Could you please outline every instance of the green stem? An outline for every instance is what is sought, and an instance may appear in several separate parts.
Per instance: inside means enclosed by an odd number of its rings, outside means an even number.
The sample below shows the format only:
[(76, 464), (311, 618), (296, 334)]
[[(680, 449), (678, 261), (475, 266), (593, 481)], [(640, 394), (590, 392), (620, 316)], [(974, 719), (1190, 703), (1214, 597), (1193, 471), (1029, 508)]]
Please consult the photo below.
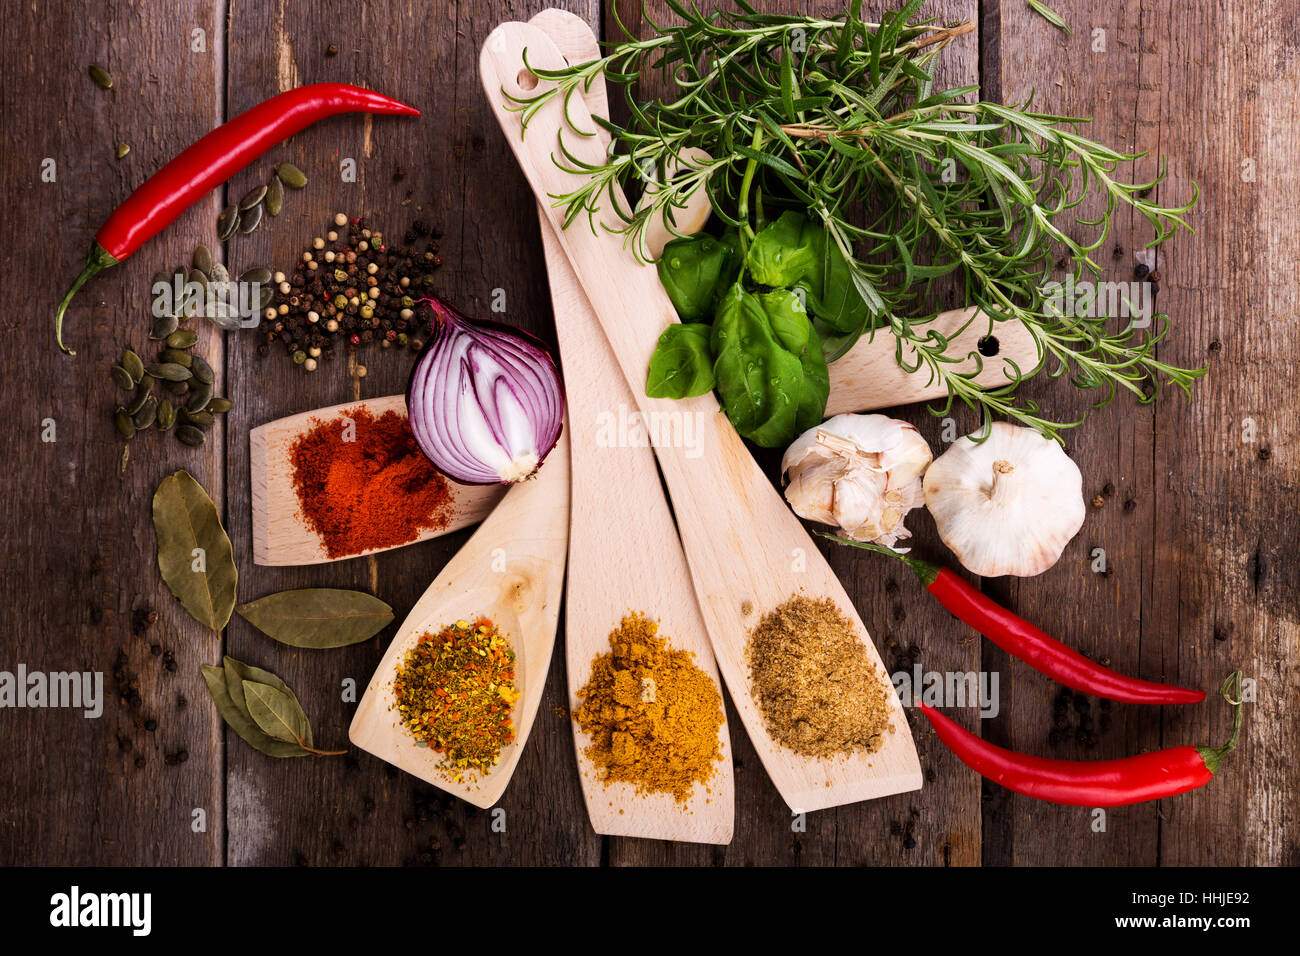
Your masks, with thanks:
[[(757, 160), (751, 158), (747, 162), (742, 178), (741, 186), (738, 198), (737, 218), (741, 220), (740, 236), (742, 257), (742, 262), (746, 256), (749, 243), (755, 239), (755, 233), (749, 221), (748, 216), (749, 195), (757, 165)], [(755, 130), (751, 145), (754, 150), (758, 151), (762, 142), (762, 127)]]
[[(1217, 773), (1225, 756), (1236, 748), (1239, 742), (1243, 721), (1244, 702), (1241, 697), (1242, 671), (1236, 670), (1226, 678), (1221, 688), (1222, 696), (1234, 707), (1233, 724), (1231, 735), (1227, 743), (1218, 748), (1202, 747), (1197, 748), (1209, 771), (1213, 774)], [(1235, 693), (1230, 693), (1229, 688), (1235, 684)]]
[(73, 297), (87, 281), (102, 271), (117, 264), (119, 260), (112, 256), (96, 241), (87, 257), (86, 264), (60, 303), (56, 315), (56, 341), (60, 350), (69, 355), (76, 355), (75, 351), (69, 348), (63, 343), (62, 334), (63, 319), (68, 306)]
[(940, 566), (920, 559), (907, 556), (887, 547), (870, 542), (864, 542), (846, 538), (829, 533), (818, 531), (818, 535), (841, 544), (872, 551), (890, 556), (905, 564), (916, 576), (927, 589), (936, 580), (941, 569)]

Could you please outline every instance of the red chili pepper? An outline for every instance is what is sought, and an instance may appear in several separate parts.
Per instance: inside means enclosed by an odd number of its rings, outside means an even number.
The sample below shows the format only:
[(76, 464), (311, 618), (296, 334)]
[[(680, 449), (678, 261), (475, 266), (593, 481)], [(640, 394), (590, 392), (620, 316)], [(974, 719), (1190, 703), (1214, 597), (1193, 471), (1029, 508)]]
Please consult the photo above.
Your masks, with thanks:
[(884, 547), (830, 535), (822, 535), (838, 542), (888, 554), (904, 562), (945, 608), (1007, 652), (1036, 670), (1073, 689), (1097, 696), (1128, 703), (1157, 704), (1185, 704), (1202, 702), (1206, 696), (1204, 691), (1128, 677), (1094, 662), (993, 601), (960, 576), (943, 567), (903, 555)]
[[(1027, 796), (1059, 804), (1094, 807), (1120, 806), (1173, 796), (1206, 785), (1220, 768), (1223, 758), (1237, 746), (1242, 725), (1241, 672), (1235, 672), (1226, 679), (1221, 692), (1234, 708), (1233, 730), (1228, 743), (1219, 748), (1180, 746), (1120, 759), (1093, 761), (1080, 761), (1049, 759), (1014, 752), (981, 739), (925, 704), (918, 705), (943, 743), (967, 766), (980, 775), (1011, 790)], [(1238, 698), (1229, 695), (1229, 686), (1236, 682)]]
[(76, 354), (62, 342), (62, 324), (65, 311), (74, 294), (93, 276), (125, 259), (174, 220), (193, 203), (263, 155), (270, 147), (324, 118), (342, 113), (355, 112), (418, 116), (419, 110), (376, 92), (346, 84), (320, 83), (288, 90), (231, 119), (190, 146), (137, 188), (110, 216), (98, 231), (84, 268), (60, 304), (56, 318), (56, 340), (64, 353)]

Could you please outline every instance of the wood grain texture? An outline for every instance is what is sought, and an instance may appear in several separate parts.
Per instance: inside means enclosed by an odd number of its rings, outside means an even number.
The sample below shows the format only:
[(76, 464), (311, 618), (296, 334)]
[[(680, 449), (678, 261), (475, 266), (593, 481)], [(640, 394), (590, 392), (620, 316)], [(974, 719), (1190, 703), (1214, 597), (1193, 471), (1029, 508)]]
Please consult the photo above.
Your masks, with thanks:
[(505, 494), (505, 485), (464, 485), (448, 480), (451, 501), (444, 514), (446, 520), (439, 526), (422, 530), (412, 541), (336, 557), (329, 556), (323, 538), (309, 525), (294, 487), (293, 443), (320, 423), (342, 416), (354, 416), (366, 410), (376, 420), (392, 410), (404, 418), (408, 416), (405, 395), (394, 395), (306, 411), (257, 426), (249, 432), (250, 476), (250, 503), (255, 564), (300, 566), (363, 557), (439, 537), (480, 522), (494, 508)]
[[(196, 138), (221, 119), (219, 52), (195, 56), (173, 24), (172, 5), (152, 0), (133, 4), (111, 0), (90, 17), (70, 6), (24, 5), (8, 8), (0, 22), (6, 67), (0, 74), (0, 108), (11, 147), (0, 160), (6, 186), (4, 228), (9, 288), (25, 290), (26, 302), (0, 319), (6, 339), (22, 358), (12, 363), (3, 388), (10, 424), (0, 438), (0, 514), (6, 537), (0, 556), (0, 621), (6, 636), (0, 671), (99, 671), (103, 678), (103, 715), (94, 720), (68, 708), (0, 711), (0, 864), (221, 863), (225, 818), (220, 720), (208, 705), (199, 665), (219, 658), (220, 644), (173, 599), (158, 575), (149, 503), (159, 481), (180, 467), (188, 468), (220, 504), (224, 497), (221, 425), (197, 451), (155, 431), (138, 436), (126, 472), (118, 473), (122, 447), (110, 418), (121, 393), (108, 382), (108, 370), (128, 343), (147, 354), (151, 273), (189, 259), (195, 233), (218, 212), (215, 198), (202, 201), (170, 232), (147, 244), (130, 261), (96, 278), (75, 298), (65, 325), (65, 341), (79, 353), (71, 358), (56, 351), (53, 330), (54, 308), (78, 271), (104, 217), (183, 143)], [(200, 352), (220, 371), (220, 343), (211, 328), (200, 328)], [(105, 66), (116, 79), (112, 91), (101, 90), (86, 74), (90, 62)], [(134, 633), (133, 611), (156, 608), (159, 620), (144, 633)], [(217, 29), (210, 10), (194, 10), (194, 25)], [(203, 810), (204, 831), (190, 829), (194, 810)], [(113, 153), (119, 141), (132, 147), (120, 162)]]

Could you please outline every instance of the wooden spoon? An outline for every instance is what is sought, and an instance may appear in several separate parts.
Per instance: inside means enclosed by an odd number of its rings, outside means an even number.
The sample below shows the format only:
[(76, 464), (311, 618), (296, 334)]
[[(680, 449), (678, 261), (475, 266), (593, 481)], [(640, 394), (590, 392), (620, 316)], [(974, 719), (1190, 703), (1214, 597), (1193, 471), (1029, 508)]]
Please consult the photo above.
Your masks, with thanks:
[[(680, 533), (716, 658), (743, 724), (779, 792), (794, 811), (809, 811), (920, 788), (923, 780), (908, 725), (884, 667), (844, 589), (796, 517), (755, 462), (711, 395), (679, 402), (645, 398), (643, 385), (649, 358), (663, 329), (677, 318), (653, 268), (641, 265), (608, 219), (590, 229), (585, 221), (563, 229), (563, 212), (547, 197), (570, 193), (583, 179), (558, 167), (551, 156), (563, 129), (565, 146), (584, 162), (599, 166), (606, 156), (597, 138), (577, 135), (564, 122), (565, 103), (554, 97), (531, 116), (527, 139), (523, 139), (520, 113), (508, 109), (505, 95), (535, 96), (545, 84), (522, 67), (525, 47), (531, 64), (542, 69), (562, 69), (566, 61), (544, 32), (525, 24), (507, 23), (494, 30), (482, 48), (479, 69), (488, 100), (598, 317), (646, 421), (679, 426), (673, 434), (661, 434), (655, 448), (672, 498)], [(775, 743), (752, 695), (745, 653), (748, 633), (766, 613), (799, 593), (831, 599), (852, 623), (887, 694), (890, 728), (879, 751), (829, 759), (809, 759)], [(584, 103), (567, 103), (570, 120), (581, 130), (595, 129)]]
[[(582, 704), (576, 693), (590, 678), (593, 657), (610, 651), (608, 636), (630, 609), (659, 620), (660, 633), (674, 649), (690, 652), (717, 688), (719, 708), (723, 705), (716, 666), (687, 565), (649, 444), (601, 440), (620, 415), (635, 414), (635, 400), (544, 211), (538, 209), (566, 385), (571, 444), (572, 500), (566, 603), (566, 662), (571, 712)], [(594, 830), (601, 834), (720, 844), (729, 843), (733, 834), (734, 782), (728, 730), (725, 721), (719, 728), (720, 758), (707, 785), (697, 783), (688, 799), (680, 804), (671, 794), (640, 794), (628, 783), (603, 784), (586, 750), (592, 741), (572, 722), (583, 794)], [(550, 8), (529, 21), (549, 34), (571, 64), (599, 58), (597, 40), (586, 20), (565, 11)], [(582, 94), (593, 113), (608, 114), (602, 77)]]
[[(376, 419), (391, 410), (406, 416), (405, 396), (397, 395), (331, 406), (275, 420), (253, 429), (250, 434), (250, 460), (254, 563), (260, 565), (307, 565), (346, 559), (389, 549), (377, 548), (335, 557), (329, 555), (320, 536), (306, 521), (293, 485), (293, 469), (290, 454), (294, 441), (320, 421), (327, 421), (338, 416), (354, 416), (364, 408)], [(507, 489), (502, 485), (465, 485), (448, 481), (453, 498), (446, 512), (448, 520), (445, 526), (423, 531), (408, 544), (440, 536), (481, 521), (501, 500)]]
[[(512, 486), (478, 530), (444, 568), (408, 614), (372, 677), (348, 731), (353, 744), (408, 772), (479, 807), (488, 808), (500, 798), (510, 780), (532, 726), (542, 695), (554, 643), (564, 574), (569, 515), (569, 455), (567, 426), (535, 477)], [(523, 693), (512, 709), (516, 738), (502, 750), (498, 765), (482, 778), (455, 783), (441, 773), (442, 756), (417, 744), (393, 711), (392, 681), (408, 650), (427, 632), (436, 632), (456, 620), (472, 620), (480, 615), (492, 619), (507, 636), (517, 656), (515, 688)]]

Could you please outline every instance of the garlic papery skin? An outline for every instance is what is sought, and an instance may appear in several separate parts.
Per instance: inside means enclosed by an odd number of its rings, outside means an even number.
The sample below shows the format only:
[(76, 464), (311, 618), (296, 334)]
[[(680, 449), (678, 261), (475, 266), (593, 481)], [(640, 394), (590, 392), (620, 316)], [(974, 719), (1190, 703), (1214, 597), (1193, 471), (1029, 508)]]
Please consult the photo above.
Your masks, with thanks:
[(787, 448), (780, 468), (788, 483), (784, 493), (794, 512), (806, 519), (838, 527), (846, 537), (890, 547), (911, 535), (902, 522), (908, 511), (923, 504), (922, 476), (932, 459), (930, 448), (914, 426), (882, 415), (845, 414), (834, 417), (802, 434)]
[(1034, 576), (1052, 567), (1081, 526), (1085, 515), (1081, 472), (1057, 442), (1047, 439), (1034, 429), (995, 422), (988, 438), (981, 443), (962, 437), (929, 467), (923, 481), (925, 504), (933, 516), (940, 537), (967, 570), (982, 576)]

